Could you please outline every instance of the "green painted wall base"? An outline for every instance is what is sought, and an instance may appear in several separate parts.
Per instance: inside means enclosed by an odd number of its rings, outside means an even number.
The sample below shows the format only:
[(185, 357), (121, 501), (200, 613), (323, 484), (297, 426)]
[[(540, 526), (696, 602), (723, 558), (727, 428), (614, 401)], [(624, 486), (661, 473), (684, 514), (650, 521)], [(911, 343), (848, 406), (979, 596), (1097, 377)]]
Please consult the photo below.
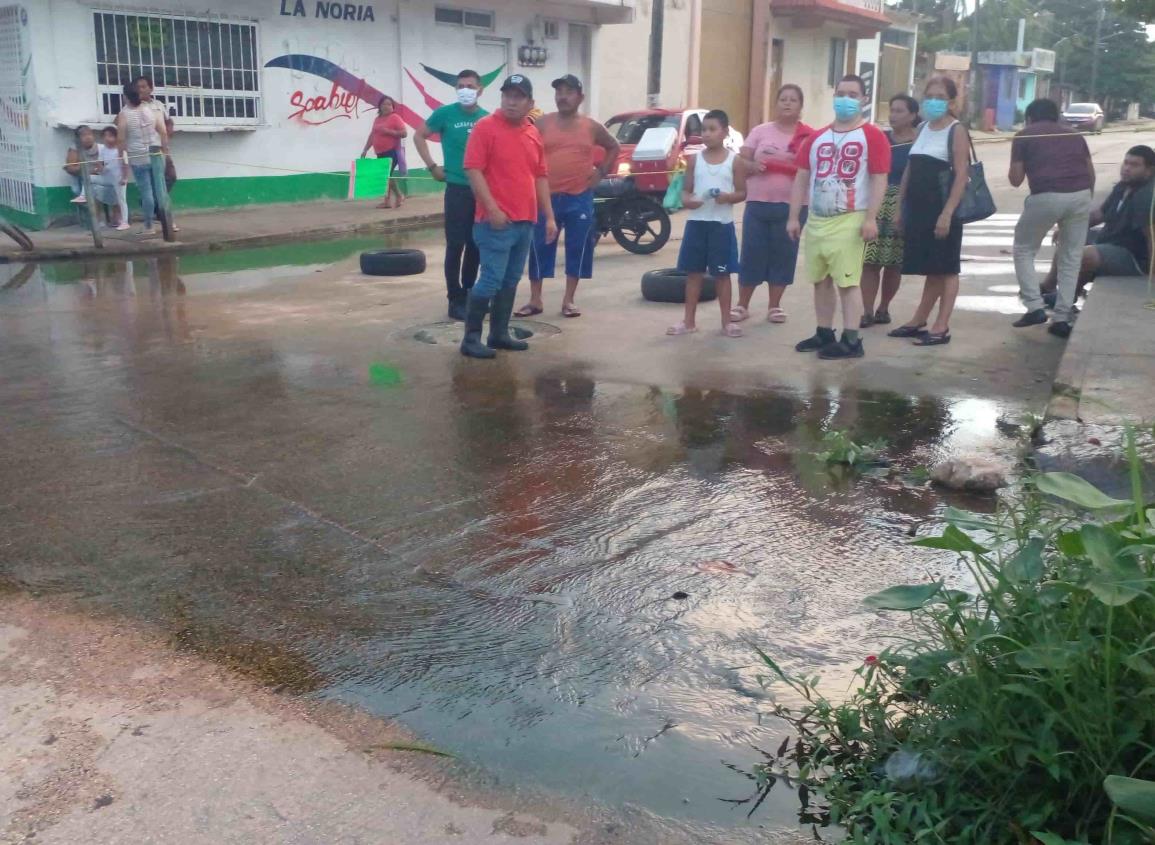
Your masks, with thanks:
[[(301, 174), (282, 176), (264, 176), (179, 180), (171, 191), (175, 210), (223, 208), (276, 203), (288, 203), (344, 199), (348, 192), (348, 174), (343, 172)], [(71, 202), (73, 195), (69, 187), (39, 187), (35, 188), (36, 215), (0, 206), (0, 215), (19, 226), (31, 230), (41, 230), (55, 223), (70, 223), (79, 220), (77, 207)], [(429, 178), (427, 169), (410, 169), (408, 178), (400, 179), (402, 189), (409, 195), (440, 193), (445, 186)], [(129, 210), (135, 212), (140, 206), (135, 187), (130, 182), (128, 196)]]

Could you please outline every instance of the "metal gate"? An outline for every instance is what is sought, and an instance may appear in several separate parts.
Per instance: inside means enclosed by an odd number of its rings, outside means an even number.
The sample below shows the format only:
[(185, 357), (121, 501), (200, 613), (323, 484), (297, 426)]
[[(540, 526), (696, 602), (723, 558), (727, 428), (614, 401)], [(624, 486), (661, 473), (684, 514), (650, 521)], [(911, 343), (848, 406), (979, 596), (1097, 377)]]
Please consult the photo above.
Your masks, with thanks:
[(27, 10), (21, 6), (0, 6), (0, 205), (35, 215), (35, 176), (29, 111), (31, 106), (31, 52), (28, 45)]

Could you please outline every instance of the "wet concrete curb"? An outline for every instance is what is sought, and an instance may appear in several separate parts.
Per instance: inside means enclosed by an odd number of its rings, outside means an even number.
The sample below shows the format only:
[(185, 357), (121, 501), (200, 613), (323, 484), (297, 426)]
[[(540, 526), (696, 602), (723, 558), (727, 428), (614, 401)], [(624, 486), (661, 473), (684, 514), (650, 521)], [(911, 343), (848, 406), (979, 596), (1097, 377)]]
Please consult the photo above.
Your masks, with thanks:
[(0, 263), (20, 263), (160, 255), (194, 254), (249, 247), (267, 246), (300, 241), (312, 241), (359, 234), (391, 234), (442, 225), (444, 213), (436, 212), (402, 218), (362, 223), (334, 224), (312, 228), (256, 235), (231, 237), (202, 241), (176, 241), (169, 243), (162, 240), (111, 242), (106, 239), (104, 248), (84, 247), (43, 248), (30, 251), (16, 251), (0, 254)]
[(1140, 424), (1155, 420), (1155, 396), (1150, 388), (1155, 382), (1155, 311), (1150, 307), (1152, 296), (1146, 276), (1132, 277), (1099, 277), (1087, 298), (1060, 361), (1046, 415), (1050, 419), (1077, 420), (1084, 423), (1106, 425)]

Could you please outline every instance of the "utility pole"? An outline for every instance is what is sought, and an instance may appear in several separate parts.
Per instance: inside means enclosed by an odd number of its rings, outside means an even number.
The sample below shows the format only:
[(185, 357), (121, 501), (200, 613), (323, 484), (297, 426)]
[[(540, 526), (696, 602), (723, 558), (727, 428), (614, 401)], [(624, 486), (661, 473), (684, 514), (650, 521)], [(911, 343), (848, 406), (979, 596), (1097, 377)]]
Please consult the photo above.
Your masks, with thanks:
[(1098, 102), (1097, 89), (1098, 81), (1099, 65), (1102, 36), (1102, 27), (1106, 12), (1104, 3), (1100, 0), (1098, 14), (1096, 18), (1096, 22), (1091, 72), (1090, 93), (1090, 99), (1095, 102)]
[(647, 93), (648, 105), (652, 108), (657, 106), (660, 98), (664, 25), (664, 0), (652, 0), (651, 27), (649, 43), (649, 60)]

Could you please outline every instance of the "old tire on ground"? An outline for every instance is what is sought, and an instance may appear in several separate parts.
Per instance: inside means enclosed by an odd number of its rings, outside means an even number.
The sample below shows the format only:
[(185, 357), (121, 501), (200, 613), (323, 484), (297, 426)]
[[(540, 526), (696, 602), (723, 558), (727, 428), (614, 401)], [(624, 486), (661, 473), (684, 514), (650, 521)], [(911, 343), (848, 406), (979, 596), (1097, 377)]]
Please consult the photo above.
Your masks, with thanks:
[[(643, 275), (641, 285), (643, 298), (653, 302), (676, 303), (684, 303), (685, 297), (686, 273), (675, 269), (661, 269), (647, 272)], [(704, 280), (700, 301), (710, 301), (716, 298), (715, 282), (713, 278), (707, 276)]]
[(410, 249), (381, 249), (362, 252), (360, 258), (360, 266), (362, 274), (377, 276), (401, 276), (421, 274), (426, 271), (426, 258), (423, 251)]

